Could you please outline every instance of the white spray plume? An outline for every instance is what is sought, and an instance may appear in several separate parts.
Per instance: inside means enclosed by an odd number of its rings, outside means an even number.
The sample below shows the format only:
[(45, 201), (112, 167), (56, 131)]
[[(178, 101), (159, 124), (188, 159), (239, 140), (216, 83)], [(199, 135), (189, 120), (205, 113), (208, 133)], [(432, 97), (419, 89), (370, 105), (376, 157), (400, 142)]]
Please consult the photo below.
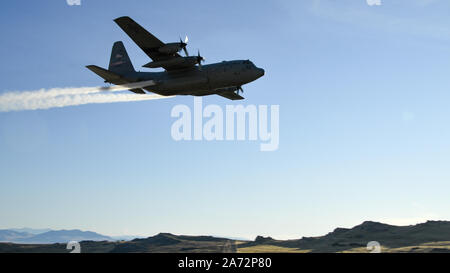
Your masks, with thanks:
[(68, 88), (61, 88), (43, 89), (32, 91), (9, 92), (0, 95), (0, 112), (18, 111), (25, 110), (50, 109), (48, 108), (71, 106), (94, 103), (106, 103), (119, 102), (138, 101), (160, 99), (174, 97), (172, 96), (163, 96), (155, 94), (145, 94), (122, 93), (121, 94), (107, 93), (113, 91), (120, 91), (154, 85), (154, 81), (147, 81), (135, 83), (106, 87), (90, 87)]

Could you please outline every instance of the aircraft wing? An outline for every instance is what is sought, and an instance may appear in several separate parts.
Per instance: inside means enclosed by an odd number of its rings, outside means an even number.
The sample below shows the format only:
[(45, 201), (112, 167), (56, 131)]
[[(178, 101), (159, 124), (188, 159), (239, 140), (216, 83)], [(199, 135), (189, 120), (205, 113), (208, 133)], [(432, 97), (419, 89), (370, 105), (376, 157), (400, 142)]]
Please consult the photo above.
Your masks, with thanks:
[(225, 92), (217, 93), (217, 95), (227, 98), (231, 100), (241, 100), (245, 98), (241, 96), (232, 91), (228, 91), (230, 92)]
[[(170, 55), (165, 54), (158, 51), (159, 48), (165, 45), (165, 44), (129, 17), (125, 16), (114, 20), (125, 33), (146, 53), (154, 62), (161, 61), (169, 60), (173, 58), (182, 57), (177, 53)], [(167, 67), (161, 66), (167, 70), (175, 70), (180, 68), (170, 66), (172, 67)]]

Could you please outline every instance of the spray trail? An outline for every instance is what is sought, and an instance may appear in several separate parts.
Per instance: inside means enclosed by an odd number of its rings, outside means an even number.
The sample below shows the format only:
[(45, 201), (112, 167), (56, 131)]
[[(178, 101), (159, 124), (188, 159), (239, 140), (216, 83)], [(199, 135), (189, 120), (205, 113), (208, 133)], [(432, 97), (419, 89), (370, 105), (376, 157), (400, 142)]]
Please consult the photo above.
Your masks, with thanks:
[(0, 100), (3, 102), (17, 100), (22, 98), (27, 99), (35, 99), (49, 97), (53, 97), (65, 95), (89, 94), (93, 93), (97, 93), (105, 91), (121, 91), (130, 89), (146, 87), (150, 86), (155, 85), (155, 81), (149, 80), (151, 81), (145, 81), (120, 85), (111, 86), (107, 87), (73, 87), (59, 88), (43, 89), (31, 91), (18, 91), (10, 92), (0, 95)]
[(98, 93), (94, 94), (85, 94), (69, 95), (41, 98), (35, 99), (23, 98), (16, 100), (3, 101), (0, 96), (0, 112), (18, 111), (25, 110), (30, 110), (47, 109), (51, 108), (72, 106), (95, 103), (105, 103), (122, 102), (139, 101), (159, 99), (166, 98), (170, 98), (171, 96), (150, 95), (128, 94), (113, 94)]
[(108, 92), (120, 91), (154, 85), (154, 81), (147, 81), (135, 83), (106, 87), (90, 87), (68, 88), (61, 88), (43, 89), (31, 91), (14, 92), (10, 92), (0, 95), (0, 112), (45, 109), (59, 107), (73, 106), (94, 103), (106, 103), (119, 102), (138, 101), (160, 99), (174, 97), (172, 96), (163, 96), (154, 94), (150, 95), (134, 94), (130, 93), (116, 94)]

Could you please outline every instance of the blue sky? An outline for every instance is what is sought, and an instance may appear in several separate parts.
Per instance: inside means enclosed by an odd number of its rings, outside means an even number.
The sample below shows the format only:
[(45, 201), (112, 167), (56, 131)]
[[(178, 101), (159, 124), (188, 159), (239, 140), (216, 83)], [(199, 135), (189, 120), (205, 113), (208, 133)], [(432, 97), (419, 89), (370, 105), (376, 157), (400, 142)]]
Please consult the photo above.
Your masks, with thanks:
[[(170, 116), (171, 108), (178, 104), (193, 105), (192, 97), (178, 97), (165, 100), (88, 105), (42, 110), (0, 113), (0, 228), (22, 227), (91, 230), (110, 235), (128, 234), (151, 235), (161, 232), (181, 234), (205, 234), (252, 238), (259, 234), (283, 239), (325, 234), (337, 227), (350, 227), (366, 220), (381, 221), (394, 224), (412, 224), (430, 219), (450, 220), (450, 174), (448, 166), (450, 150), (450, 93), (450, 34), (449, 1), (415, 0), (382, 1), (382, 6), (368, 6), (364, 0), (246, 1), (130, 1), (82, 0), (82, 6), (68, 6), (65, 1), (32, 1), (18, 0), (3, 3), (0, 15), (2, 92), (58, 87), (97, 86), (103, 81), (83, 66), (91, 64), (107, 67), (111, 45), (122, 39), (136, 68), (148, 62), (148, 58), (120, 29), (112, 20), (127, 14), (165, 42), (177, 41), (179, 36), (189, 35), (189, 52), (200, 50), (208, 63), (237, 59), (250, 59), (267, 72), (264, 77), (244, 87), (246, 100), (238, 103), (261, 105), (280, 105), (280, 146), (276, 152), (261, 152), (256, 141), (174, 141), (169, 133), (175, 119)], [(231, 102), (217, 96), (205, 97), (203, 103), (224, 106)]]

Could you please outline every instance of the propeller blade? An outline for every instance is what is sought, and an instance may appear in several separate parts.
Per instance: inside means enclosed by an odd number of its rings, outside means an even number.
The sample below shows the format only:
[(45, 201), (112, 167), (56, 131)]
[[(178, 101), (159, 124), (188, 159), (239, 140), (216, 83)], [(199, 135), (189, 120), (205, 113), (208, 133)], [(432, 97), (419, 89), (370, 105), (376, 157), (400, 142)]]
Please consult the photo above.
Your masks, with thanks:
[(197, 62), (199, 66), (200, 71), (202, 67), (202, 61), (204, 61), (204, 59), (200, 54), (200, 52), (198, 49)]
[(184, 42), (183, 41), (181, 37), (180, 35), (180, 42), (181, 48), (184, 52), (187, 58), (189, 55), (189, 54), (186, 47), (187, 47), (188, 37), (189, 36), (186, 36)]

